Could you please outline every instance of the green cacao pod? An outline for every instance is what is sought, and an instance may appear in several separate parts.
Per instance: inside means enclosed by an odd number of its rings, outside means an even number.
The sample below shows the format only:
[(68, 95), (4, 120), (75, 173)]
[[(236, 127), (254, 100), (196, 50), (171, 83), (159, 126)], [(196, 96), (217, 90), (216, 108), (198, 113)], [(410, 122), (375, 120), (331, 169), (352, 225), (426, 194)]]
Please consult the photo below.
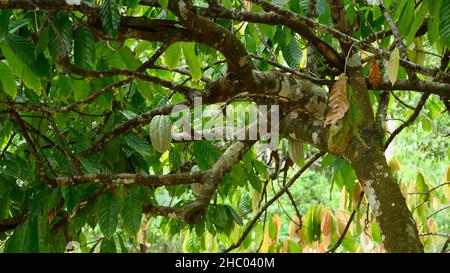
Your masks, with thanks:
[(289, 156), (294, 163), (298, 165), (300, 165), (302, 161), (304, 156), (303, 153), (303, 143), (300, 141), (289, 139), (288, 142), (288, 150)]
[(154, 116), (150, 124), (150, 131), (149, 129), (150, 139), (152, 144), (155, 149), (160, 152), (163, 153), (168, 150), (172, 140), (171, 132), (172, 124), (169, 117), (164, 115), (158, 115)]

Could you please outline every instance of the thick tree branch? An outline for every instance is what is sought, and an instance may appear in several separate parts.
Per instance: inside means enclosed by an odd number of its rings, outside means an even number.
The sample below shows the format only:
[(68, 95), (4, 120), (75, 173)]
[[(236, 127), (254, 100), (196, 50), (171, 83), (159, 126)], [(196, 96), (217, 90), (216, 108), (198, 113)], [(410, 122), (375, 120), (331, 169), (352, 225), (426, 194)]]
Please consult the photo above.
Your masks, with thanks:
[(95, 174), (81, 175), (69, 177), (59, 177), (54, 179), (57, 184), (61, 186), (67, 186), (76, 184), (93, 183), (98, 183), (107, 184), (112, 186), (136, 184), (155, 188), (160, 186), (179, 185), (197, 183), (203, 183), (203, 179), (209, 172), (189, 172), (187, 173), (182, 173), (162, 175), (134, 174), (122, 173), (124, 174)]

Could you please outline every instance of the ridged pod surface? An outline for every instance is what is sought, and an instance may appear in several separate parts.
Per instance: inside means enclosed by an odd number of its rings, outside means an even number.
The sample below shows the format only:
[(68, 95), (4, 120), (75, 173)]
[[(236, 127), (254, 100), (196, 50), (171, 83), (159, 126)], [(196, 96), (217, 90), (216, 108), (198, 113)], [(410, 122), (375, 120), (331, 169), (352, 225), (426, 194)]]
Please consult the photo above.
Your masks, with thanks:
[(298, 165), (302, 162), (303, 158), (303, 144), (301, 141), (297, 141), (292, 139), (289, 139), (288, 142), (288, 152), (291, 159), (294, 163)]
[(168, 150), (172, 140), (171, 132), (172, 124), (169, 117), (164, 115), (158, 115), (154, 116), (151, 122), (149, 131), (151, 142), (154, 148), (158, 151), (162, 153)]

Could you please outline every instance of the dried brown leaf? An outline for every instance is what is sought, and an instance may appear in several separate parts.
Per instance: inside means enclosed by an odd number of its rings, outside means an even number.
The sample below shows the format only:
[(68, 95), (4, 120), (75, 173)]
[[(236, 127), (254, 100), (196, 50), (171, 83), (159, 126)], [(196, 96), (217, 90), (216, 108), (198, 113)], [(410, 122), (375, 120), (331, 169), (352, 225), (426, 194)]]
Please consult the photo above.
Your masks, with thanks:
[(345, 74), (341, 74), (339, 78), (336, 82), (332, 87), (329, 93), (328, 105), (329, 109), (325, 119), (324, 126), (325, 128), (329, 125), (334, 124), (343, 118), (349, 107), (349, 102), (347, 92), (347, 79)]
[(379, 84), (383, 82), (381, 74), (380, 69), (375, 58), (372, 58), (370, 63), (369, 82), (374, 86), (372, 87), (376, 88), (380, 85)]

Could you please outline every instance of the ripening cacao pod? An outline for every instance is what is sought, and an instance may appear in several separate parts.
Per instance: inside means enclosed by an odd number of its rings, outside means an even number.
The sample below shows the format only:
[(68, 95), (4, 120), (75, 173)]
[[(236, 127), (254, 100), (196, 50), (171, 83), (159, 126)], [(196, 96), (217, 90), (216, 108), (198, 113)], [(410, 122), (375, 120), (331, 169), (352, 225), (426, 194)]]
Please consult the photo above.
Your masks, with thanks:
[(298, 165), (302, 162), (303, 158), (303, 143), (300, 141), (289, 139), (288, 142), (288, 150), (289, 156), (294, 163)]
[(172, 124), (169, 117), (164, 115), (158, 115), (154, 116), (150, 124), (150, 130), (149, 130), (151, 142), (154, 148), (158, 151), (163, 153), (168, 150), (172, 140), (171, 133)]

